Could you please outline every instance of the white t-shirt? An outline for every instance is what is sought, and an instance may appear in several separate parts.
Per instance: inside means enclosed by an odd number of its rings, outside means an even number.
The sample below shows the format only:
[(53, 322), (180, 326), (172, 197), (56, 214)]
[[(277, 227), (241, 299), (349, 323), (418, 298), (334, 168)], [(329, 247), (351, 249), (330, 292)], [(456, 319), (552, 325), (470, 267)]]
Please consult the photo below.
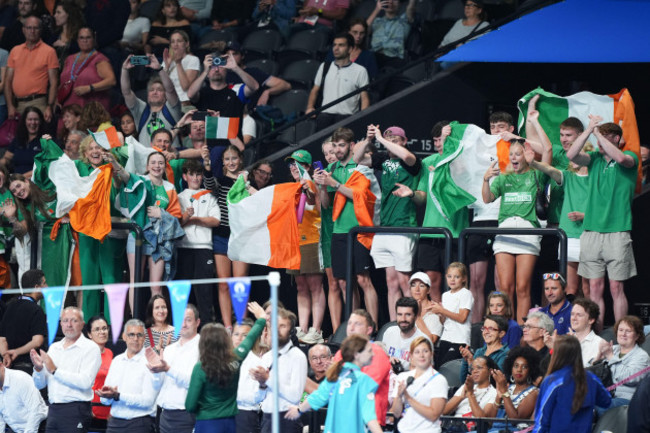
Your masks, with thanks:
[[(489, 404), (495, 404), (497, 393), (496, 389), (491, 384), (486, 388), (478, 388), (477, 384), (474, 385), (474, 394), (479, 405), (483, 409)], [(471, 412), (471, 408), (468, 398), (464, 398), (460, 403), (453, 416), (459, 417)], [(454, 397), (462, 395), (466, 386), (464, 384), (455, 392)]]
[[(179, 203), (183, 213), (191, 206), (194, 208), (194, 217), (212, 217), (220, 220), (221, 218), (219, 206), (216, 197), (209, 193), (204, 194), (197, 198), (192, 198), (196, 194), (200, 192), (196, 190), (184, 189), (178, 196)], [(183, 227), (185, 234), (177, 244), (178, 248), (199, 249), (212, 249), (212, 228), (208, 227), (200, 226), (196, 224), (188, 224)]]
[[(362, 66), (355, 63), (351, 63), (347, 66), (341, 67), (332, 62), (325, 78), (322, 104), (323, 106), (368, 84), (369, 82), (367, 70)], [(360, 93), (325, 110), (324, 113), (350, 115), (360, 111)], [(321, 85), (324, 64), (321, 64), (318, 70), (314, 81), (317, 86)]]
[[(178, 74), (178, 69), (175, 62), (173, 62), (170, 68), (169, 75), (170, 79), (174, 85), (178, 97), (181, 102), (189, 101), (187, 94), (182, 88), (180, 82)], [(183, 67), (185, 71), (192, 70), (200, 71), (201, 70), (199, 58), (190, 54), (186, 54), (183, 58), (181, 62)], [(164, 61), (162, 67), (166, 67)]]
[[(413, 381), (408, 388), (408, 392), (415, 400), (424, 405), (429, 406), (432, 399), (437, 398), (442, 398), (447, 400), (448, 392), (448, 383), (444, 376), (440, 374), (431, 367), (429, 370)], [(418, 432), (427, 433), (439, 433), (441, 429), (439, 420), (431, 421), (421, 415), (414, 409), (404, 403), (403, 414), (398, 424), (399, 431), (403, 433), (414, 433)], [(411, 371), (400, 373), (397, 378), (398, 382), (406, 382), (408, 377), (413, 377), (415, 374), (415, 369)]]
[(257, 126), (254, 119), (250, 116), (248, 115), (244, 115), (243, 119), (242, 128), (242, 136), (250, 135), (253, 139), (256, 138)]
[(471, 310), (463, 324), (456, 321), (446, 318), (444, 322), (444, 328), (441, 339), (452, 343), (469, 345), (471, 342), (471, 311), (474, 303), (474, 299), (470, 291), (466, 288), (462, 288), (454, 293), (450, 291), (443, 293), (442, 298), (442, 302), (443, 308), (454, 313), (458, 313), (462, 309)]
[(413, 340), (418, 337), (425, 337), (428, 341), (428, 337), (415, 326), (415, 331), (412, 336), (405, 338), (402, 336), (399, 326), (393, 326), (386, 330), (381, 341), (386, 347), (386, 351), (389, 356), (400, 360), (405, 370), (410, 369), (410, 345)]
[(430, 332), (435, 335), (439, 337), (442, 335), (443, 330), (443, 326), (438, 315), (430, 312), (429, 312), (422, 318), (427, 327)]
[(142, 34), (147, 33), (150, 31), (151, 24), (149, 19), (145, 17), (136, 17), (138, 18), (128, 20), (124, 30), (123, 35), (122, 41), (130, 43), (142, 43)]

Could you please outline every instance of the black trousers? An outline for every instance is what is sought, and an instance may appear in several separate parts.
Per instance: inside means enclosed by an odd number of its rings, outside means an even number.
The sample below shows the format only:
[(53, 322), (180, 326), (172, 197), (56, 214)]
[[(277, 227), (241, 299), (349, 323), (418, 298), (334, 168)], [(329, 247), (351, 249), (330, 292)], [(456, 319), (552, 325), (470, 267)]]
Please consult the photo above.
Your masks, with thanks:
[(84, 433), (88, 431), (92, 416), (91, 406), (90, 402), (72, 402), (70, 403), (50, 404), (47, 422), (46, 433)]

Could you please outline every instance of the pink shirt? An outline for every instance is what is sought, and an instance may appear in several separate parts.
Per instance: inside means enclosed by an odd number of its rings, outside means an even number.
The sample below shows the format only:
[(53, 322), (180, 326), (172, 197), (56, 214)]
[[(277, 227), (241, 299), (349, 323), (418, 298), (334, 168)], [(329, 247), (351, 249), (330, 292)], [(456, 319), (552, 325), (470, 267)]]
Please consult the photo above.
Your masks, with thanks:
[[(74, 73), (79, 75), (76, 79), (73, 89), (82, 86), (94, 85), (104, 79), (98, 73), (97, 68), (97, 64), (103, 62), (109, 62), (108, 58), (96, 50), (93, 55), (88, 59), (80, 73), (79, 71), (80, 67), (83, 62), (78, 59)], [(110, 111), (110, 94), (108, 90), (91, 92), (82, 96), (77, 96), (73, 91), (63, 104), (65, 106), (71, 104), (76, 103), (83, 107), (86, 104), (92, 101), (98, 101), (108, 111)], [(71, 54), (66, 58), (60, 78), (60, 83), (64, 83), (71, 79), (71, 71), (77, 54)]]
[[(324, 11), (330, 11), (342, 8), (345, 9), (349, 9), (349, 0), (307, 0), (304, 5), (304, 7), (309, 7), (311, 6)], [(329, 27), (333, 27), (333, 21), (328, 19), (321, 16), (322, 17), (318, 17), (317, 24), (321, 24)], [(299, 22), (304, 22), (304, 17), (301, 17)]]

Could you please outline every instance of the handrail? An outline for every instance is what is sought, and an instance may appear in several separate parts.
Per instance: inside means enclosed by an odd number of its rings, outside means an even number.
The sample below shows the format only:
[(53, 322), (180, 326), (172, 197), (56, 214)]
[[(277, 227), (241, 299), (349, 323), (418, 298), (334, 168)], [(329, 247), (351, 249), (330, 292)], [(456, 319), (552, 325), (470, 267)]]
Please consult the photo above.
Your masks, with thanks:
[(490, 235), (496, 234), (499, 235), (552, 235), (559, 238), (560, 244), (559, 272), (566, 277), (567, 273), (568, 260), (567, 255), (567, 235), (562, 229), (558, 228), (501, 228), (479, 227), (470, 227), (461, 231), (459, 235), (458, 256), (460, 261), (464, 263), (465, 255), (466, 241), (468, 236), (473, 234)]
[(511, 426), (511, 424), (534, 424), (535, 421), (530, 419), (515, 419), (506, 417), (502, 418), (488, 417), (468, 417), (448, 416), (444, 415), (439, 417), (440, 421), (449, 420), (456, 420), (465, 422), (470, 421), (477, 423), (476, 433), (483, 433), (489, 430), (487, 423), (498, 422), (505, 422), (506, 426), (501, 430), (505, 433), (513, 433), (521, 430), (515, 426)]
[(405, 234), (442, 234), (445, 238), (445, 269), (451, 262), (453, 236), (449, 229), (441, 227), (374, 227), (376, 226), (364, 227), (358, 226), (351, 229), (347, 234), (347, 244), (346, 261), (348, 265), (346, 269), (346, 291), (345, 314), (346, 321), (352, 313), (352, 293), (353, 286), (352, 282), (353, 254), (353, 239), (356, 234), (361, 233), (382, 233)]

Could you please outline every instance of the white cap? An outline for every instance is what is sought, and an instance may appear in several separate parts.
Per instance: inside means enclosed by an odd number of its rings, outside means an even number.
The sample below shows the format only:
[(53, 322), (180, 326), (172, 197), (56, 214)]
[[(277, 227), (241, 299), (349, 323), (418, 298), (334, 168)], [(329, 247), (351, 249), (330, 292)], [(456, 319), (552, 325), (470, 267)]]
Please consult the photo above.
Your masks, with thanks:
[(409, 280), (409, 284), (415, 280), (419, 280), (423, 282), (425, 284), (430, 287), (431, 285), (430, 279), (426, 273), (422, 272), (416, 272), (411, 276)]

